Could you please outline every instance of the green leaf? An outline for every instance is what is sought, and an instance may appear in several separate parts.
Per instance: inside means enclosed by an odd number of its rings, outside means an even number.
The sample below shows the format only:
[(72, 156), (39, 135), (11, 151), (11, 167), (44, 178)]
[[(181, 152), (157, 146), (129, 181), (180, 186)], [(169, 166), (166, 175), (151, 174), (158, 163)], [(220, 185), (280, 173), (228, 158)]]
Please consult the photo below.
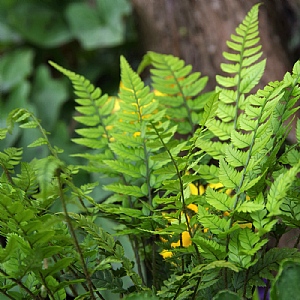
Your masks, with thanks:
[(266, 207), (269, 212), (268, 216), (271, 216), (278, 215), (282, 214), (280, 208), (283, 202), (287, 192), (295, 179), (298, 172), (299, 172), (299, 168), (300, 164), (299, 163), (293, 167), (289, 170), (282, 174), (278, 176), (271, 186), (267, 199)]
[(227, 188), (231, 188), (234, 189), (238, 187), (240, 185), (242, 176), (242, 172), (239, 172), (237, 171), (232, 167), (223, 159), (220, 160), (219, 178), (220, 182)]
[(23, 48), (7, 53), (1, 57), (0, 64), (0, 91), (6, 92), (11, 89), (26, 78), (32, 71), (32, 66), (34, 54), (32, 49)]
[(127, 0), (117, 0), (113, 2), (109, 0), (96, 0), (95, 6), (91, 6), (84, 2), (74, 3), (70, 3), (67, 8), (66, 14), (73, 36), (77, 38), (85, 49), (91, 50), (97, 48), (110, 47), (120, 45), (125, 40), (125, 26), (122, 19), (130, 14), (130, 6)]
[(193, 238), (193, 242), (198, 246), (199, 251), (203, 257), (209, 260), (210, 261), (219, 261), (223, 259), (227, 256), (226, 250), (224, 245), (220, 245), (220, 244), (212, 240), (210, 240), (200, 236), (196, 236), (198, 237)]
[(136, 186), (129, 186), (122, 184), (118, 183), (120, 184), (110, 184), (105, 186), (104, 189), (107, 190), (115, 192), (120, 194), (132, 196), (139, 198), (144, 196), (144, 193), (142, 192), (140, 187)]
[(208, 186), (206, 190), (206, 198), (205, 198), (207, 202), (208, 203), (216, 209), (222, 211), (230, 211), (233, 209), (235, 201), (235, 197), (231, 197), (224, 193), (217, 191), (214, 190)]
[(57, 47), (68, 42), (73, 38), (66, 23), (62, 12), (58, 13), (56, 9), (50, 5), (44, 3), (28, 1), (30, 2), (21, 2), (15, 3), (14, 7), (10, 9), (10, 13), (9, 22), (12, 28), (22, 35), (22, 38), (29, 44), (34, 44), (41, 47)]
[(141, 178), (140, 169), (137, 167), (129, 163), (121, 162), (123, 161), (109, 160), (104, 160), (104, 163), (115, 171), (119, 173), (128, 175), (132, 177), (133, 178)]
[(204, 111), (200, 124), (204, 126), (209, 119), (214, 117), (217, 109), (218, 107), (218, 101), (219, 95), (217, 94), (212, 94), (207, 101), (204, 107)]
[(151, 294), (153, 293), (147, 292), (142, 292), (138, 293), (132, 293), (129, 295), (125, 296), (124, 300), (155, 300), (159, 300), (159, 298), (154, 295)]
[[(65, 82), (58, 80), (52, 79), (49, 68), (47, 66), (41, 65), (36, 70), (34, 81), (32, 88), (32, 97), (30, 98), (30, 102), (35, 103), (39, 113), (39, 117), (42, 121), (43, 127), (50, 131), (53, 130), (59, 118), (60, 111), (63, 104), (68, 98), (68, 91)], [(51, 111), (51, 114), (48, 112)]]
[(30, 148), (37, 147), (48, 144), (48, 143), (47, 139), (43, 138), (39, 138), (27, 146)]
[(242, 300), (242, 298), (237, 294), (233, 292), (226, 290), (225, 290), (218, 292), (213, 298), (213, 300)]
[(198, 214), (198, 218), (199, 222), (203, 225), (204, 228), (209, 228), (210, 231), (215, 234), (220, 234), (228, 230), (230, 225), (230, 220), (228, 220), (220, 218), (216, 215), (209, 213), (204, 207), (200, 206), (198, 206), (198, 210), (199, 210)]
[(300, 293), (300, 284), (299, 286), (300, 278), (300, 263), (293, 261), (289, 260), (284, 262), (281, 266), (279, 273), (276, 278), (272, 285), (271, 292), (271, 300), (275, 300), (296, 299)]

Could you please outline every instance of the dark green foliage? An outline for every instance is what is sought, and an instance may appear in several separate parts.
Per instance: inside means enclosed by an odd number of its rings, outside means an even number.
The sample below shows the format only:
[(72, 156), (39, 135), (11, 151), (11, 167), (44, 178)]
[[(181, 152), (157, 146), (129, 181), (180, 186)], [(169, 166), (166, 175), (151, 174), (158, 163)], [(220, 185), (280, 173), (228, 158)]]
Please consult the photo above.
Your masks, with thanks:
[(300, 266), (299, 262), (291, 261), (286, 261), (282, 263), (282, 264), (277, 277), (273, 287), (272, 286), (271, 295), (272, 299), (276, 300), (293, 298), (296, 299), (298, 298), (300, 291), (299, 283), (300, 277)]
[[(81, 151), (82, 147), (70, 143), (70, 137), (73, 132), (74, 122), (71, 117), (74, 106), (72, 98), (72, 92), (68, 85), (68, 81), (53, 78), (53, 71), (46, 61), (50, 58), (61, 64), (84, 74), (95, 81), (99, 81), (105, 78), (106, 84), (102, 87), (106, 90), (116, 93), (118, 87), (117, 82), (119, 78), (119, 66), (117, 60), (121, 52), (132, 51), (135, 40), (134, 28), (130, 17), (132, 13), (130, 2), (126, 0), (117, 0), (113, 2), (109, 0), (97, 0), (92, 3), (83, 0), (75, 1), (66, 0), (62, 1), (35, 0), (25, 1), (5, 0), (0, 3), (0, 105), (1, 109), (0, 118), (1, 124), (5, 123), (6, 117), (11, 110), (20, 107), (30, 110), (40, 119), (44, 128), (52, 134), (49, 138), (52, 143), (65, 149), (64, 159), (70, 163), (78, 163), (80, 159), (71, 158), (70, 154)], [(0, 148), (15, 147), (25, 147), (39, 137), (39, 131), (23, 132), (16, 128), (11, 136), (0, 142)], [(24, 152), (23, 159), (28, 162), (34, 157), (43, 157), (48, 154), (47, 148), (40, 149), (34, 148)], [(87, 174), (81, 174), (83, 182)]]
[[(300, 96), (300, 60), (295, 64), (292, 72), (285, 75), (282, 81), (272, 82), (254, 94), (249, 94), (264, 73), (265, 60), (259, 61), (261, 55), (258, 34), (258, 5), (254, 5), (227, 45), (231, 50), (223, 55), (230, 63), (222, 64), (221, 69), (232, 77), (217, 76), (218, 86), (215, 91), (202, 94), (207, 79), (192, 71), (192, 67), (175, 57), (151, 52), (147, 53), (138, 71), (142, 71), (145, 66), (151, 66), (151, 86), (147, 86), (122, 55), (120, 92), (117, 97), (108, 96), (84, 77), (51, 62), (50, 64), (71, 80), (76, 98), (76, 136), (71, 140), (86, 149), (73, 155), (85, 160), (82, 164), (70, 165), (63, 160), (63, 151), (50, 142), (49, 135), (35, 115), (25, 108), (14, 109), (8, 114), (6, 127), (0, 131), (0, 138), (5, 141), (15, 129), (38, 130), (40, 135), (28, 144), (28, 148), (47, 149), (47, 156), (24, 163), (22, 155), (28, 149), (7, 147), (0, 154), (0, 165), (3, 171), (0, 181), (1, 205), (0, 230), (7, 243), (0, 248), (0, 291), (5, 299), (40, 299), (47, 296), (51, 299), (66, 299), (67, 292), (77, 299), (115, 299), (119, 296), (130, 299), (253, 299), (257, 287), (266, 285), (263, 279), (268, 280), (274, 296), (286, 295), (296, 284), (294, 278), (288, 279), (289, 287), (285, 292), (286, 278), (297, 277), (299, 256), (298, 246), (300, 238), (296, 237), (294, 248), (270, 248), (271, 235), (278, 239), (292, 228), (299, 228), (300, 122), (297, 122), (296, 136), (297, 142), (280, 151), (291, 126), (289, 122), (296, 112), (295, 105)], [(83, 171), (90, 173), (94, 181), (79, 186), (75, 177)], [(113, 227), (109, 233), (100, 225), (106, 222)], [(130, 251), (126, 250), (124, 237), (130, 242)], [(71, 205), (76, 205), (78, 214), (69, 210)], [(95, 187), (106, 179), (102, 190)], [(53, 212), (58, 203), (63, 210)], [(107, 192), (107, 198), (99, 193)]]

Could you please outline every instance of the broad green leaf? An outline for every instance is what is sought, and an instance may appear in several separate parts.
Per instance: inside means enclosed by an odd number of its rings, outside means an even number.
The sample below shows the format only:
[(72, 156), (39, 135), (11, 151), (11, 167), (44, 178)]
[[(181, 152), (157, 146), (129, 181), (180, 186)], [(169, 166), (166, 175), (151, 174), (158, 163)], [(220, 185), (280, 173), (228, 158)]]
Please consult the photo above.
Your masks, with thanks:
[(85, 49), (92, 50), (101, 47), (110, 47), (119, 45), (125, 40), (125, 26), (123, 23), (123, 17), (130, 13), (130, 6), (127, 0), (117, 0), (113, 2), (109, 0), (97, 0), (94, 7), (91, 6), (84, 2), (70, 3), (67, 8), (66, 13), (67, 19), (69, 23), (72, 34), (78, 39)]
[(0, 90), (4, 92), (8, 92), (11, 88), (15, 86), (25, 79), (32, 71), (32, 66), (34, 55), (33, 49), (22, 48), (17, 50), (7, 53), (1, 57), (0, 64)]

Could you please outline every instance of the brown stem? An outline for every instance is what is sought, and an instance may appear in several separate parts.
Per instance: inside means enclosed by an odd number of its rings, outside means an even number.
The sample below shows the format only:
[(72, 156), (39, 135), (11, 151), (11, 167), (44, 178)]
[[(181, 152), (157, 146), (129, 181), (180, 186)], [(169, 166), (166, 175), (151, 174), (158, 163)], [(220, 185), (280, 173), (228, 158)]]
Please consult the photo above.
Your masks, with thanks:
[[(61, 200), (66, 221), (69, 229), (76, 249), (79, 255), (83, 270), (87, 283), (91, 299), (92, 300), (96, 300), (93, 290), (93, 286), (87, 267), (85, 263), (84, 257), (77, 238), (72, 224), (71, 219), (68, 213), (63, 191), (62, 189), (62, 185), (60, 173), (60, 169), (57, 172), (57, 177), (59, 188), (59, 195)], [(104, 300), (103, 296), (99, 297)]]
[[(41, 297), (39, 296), (34, 295), (22, 282), (23, 281), (18, 280), (15, 278), (11, 277), (10, 280), (14, 282), (24, 290), (31, 296), (33, 300), (41, 300)], [(7, 277), (9, 277), (9, 273), (8, 275), (4, 270), (0, 269), (0, 273)]]

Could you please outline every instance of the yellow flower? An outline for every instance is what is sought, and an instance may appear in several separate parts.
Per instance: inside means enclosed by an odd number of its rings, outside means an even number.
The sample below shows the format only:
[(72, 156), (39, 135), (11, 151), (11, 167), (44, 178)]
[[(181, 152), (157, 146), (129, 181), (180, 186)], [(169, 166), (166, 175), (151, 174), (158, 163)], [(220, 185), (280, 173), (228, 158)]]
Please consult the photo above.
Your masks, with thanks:
[[(213, 189), (218, 189), (223, 187), (225, 186), (221, 183), (210, 183), (207, 185)], [(229, 196), (230, 196), (232, 192), (232, 189), (228, 189), (224, 192)]]
[(168, 250), (164, 250), (160, 252), (160, 254), (164, 259), (169, 258), (174, 254), (170, 251)]
[(138, 137), (141, 136), (141, 132), (139, 130), (137, 133), (136, 131), (133, 135), (134, 137)]
[[(190, 235), (188, 231), (185, 231), (181, 233), (182, 245), (184, 247), (189, 247), (192, 243)], [(165, 259), (170, 257), (173, 255), (172, 251), (168, 250), (164, 249), (166, 250), (161, 251), (160, 254)], [(171, 243), (171, 247), (173, 248), (180, 247), (180, 240), (179, 240), (176, 242)], [(164, 242), (168, 241), (167, 240), (161, 237), (159, 238)]]
[(252, 223), (241, 223), (237, 222), (232, 225), (234, 226), (236, 224), (238, 224), (240, 228), (245, 229), (243, 228), (247, 228), (251, 229), (252, 227)]
[(197, 187), (195, 184), (191, 183), (189, 185), (191, 195), (203, 195), (205, 191), (205, 190), (204, 186), (200, 185)]
[(198, 206), (194, 204), (190, 204), (186, 207), (189, 209), (195, 212), (196, 213), (198, 213)]

